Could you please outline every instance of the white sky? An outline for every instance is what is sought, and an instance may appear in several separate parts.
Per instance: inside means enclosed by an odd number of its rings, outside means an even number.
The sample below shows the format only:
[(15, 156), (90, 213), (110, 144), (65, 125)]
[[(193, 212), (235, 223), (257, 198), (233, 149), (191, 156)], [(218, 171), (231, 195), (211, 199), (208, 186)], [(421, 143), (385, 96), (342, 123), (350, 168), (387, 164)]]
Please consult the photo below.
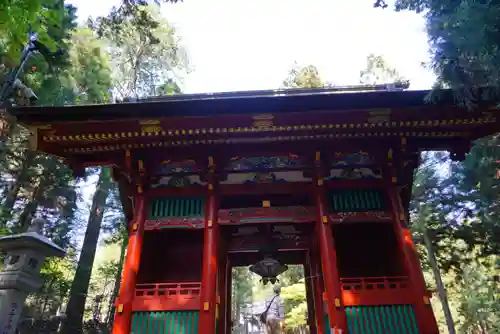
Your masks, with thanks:
[[(278, 87), (295, 61), (300, 65), (315, 65), (319, 70), (323, 80), (341, 85), (358, 84), (359, 72), (365, 67), (367, 55), (371, 53), (383, 55), (390, 65), (411, 81), (411, 89), (429, 89), (434, 81), (434, 75), (420, 66), (429, 59), (427, 39), (424, 29), (424, 19), (419, 15), (407, 12), (396, 13), (389, 9), (374, 9), (372, 0), (185, 0), (183, 3), (163, 5), (162, 10), (165, 16), (176, 28), (182, 44), (187, 51), (193, 70), (184, 80), (183, 87), (186, 93), (263, 89), (274, 89)], [(112, 6), (118, 4), (120, 0), (70, 0), (78, 9), (79, 19), (84, 20), (89, 16), (106, 15)]]

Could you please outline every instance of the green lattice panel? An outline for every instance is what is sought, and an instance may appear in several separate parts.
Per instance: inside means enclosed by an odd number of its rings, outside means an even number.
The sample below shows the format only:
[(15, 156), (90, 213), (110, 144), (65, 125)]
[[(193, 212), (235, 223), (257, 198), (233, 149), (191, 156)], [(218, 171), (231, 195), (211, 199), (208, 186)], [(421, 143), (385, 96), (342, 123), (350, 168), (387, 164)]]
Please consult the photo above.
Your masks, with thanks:
[(419, 334), (413, 307), (412, 305), (388, 305), (384, 306), (366, 306), (346, 307), (346, 312), (348, 324), (348, 330), (350, 334)]
[(198, 311), (163, 311), (161, 312), (137, 312), (133, 314), (131, 330), (131, 334), (198, 334)]
[(386, 210), (388, 207), (386, 196), (383, 190), (371, 189), (349, 190), (330, 190), (327, 197), (328, 201), (329, 212), (355, 212), (378, 211)]
[(193, 217), (204, 216), (205, 206), (205, 199), (201, 197), (167, 197), (163, 198), (158, 198), (152, 200), (149, 206), (148, 219), (162, 219), (176, 217)]

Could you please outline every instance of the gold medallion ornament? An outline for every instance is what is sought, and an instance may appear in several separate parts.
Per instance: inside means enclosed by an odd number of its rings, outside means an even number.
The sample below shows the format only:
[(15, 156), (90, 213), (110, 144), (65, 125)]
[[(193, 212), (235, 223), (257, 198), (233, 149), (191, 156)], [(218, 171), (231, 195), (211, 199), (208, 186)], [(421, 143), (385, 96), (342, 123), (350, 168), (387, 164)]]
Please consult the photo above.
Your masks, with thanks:
[(260, 115), (252, 117), (253, 122), (252, 126), (255, 128), (263, 130), (266, 129), (272, 128), (274, 125), (274, 116), (272, 115)]

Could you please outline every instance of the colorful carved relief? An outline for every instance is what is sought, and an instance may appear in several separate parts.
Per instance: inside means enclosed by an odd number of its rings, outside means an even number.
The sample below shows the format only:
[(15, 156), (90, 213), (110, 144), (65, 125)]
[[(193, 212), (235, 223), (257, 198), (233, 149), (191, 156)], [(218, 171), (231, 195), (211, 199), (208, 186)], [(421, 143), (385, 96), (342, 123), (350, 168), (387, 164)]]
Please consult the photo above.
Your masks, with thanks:
[(368, 179), (382, 179), (382, 172), (380, 168), (374, 168), (363, 167), (359, 168), (334, 168), (330, 170), (330, 175), (324, 178), (326, 180), (345, 180)]
[(197, 173), (201, 172), (201, 168), (197, 164), (195, 160), (191, 160), (175, 161), (167, 160), (162, 162), (155, 172), (155, 175), (165, 176), (174, 174), (179, 173), (183, 173), (188, 174), (193, 173)]
[(170, 217), (170, 218), (151, 220), (145, 220), (145, 230), (156, 230), (168, 228), (192, 228), (199, 229), (204, 227), (204, 217), (194, 217), (190, 218), (184, 217)]
[(269, 229), (263, 225), (254, 225), (233, 227), (229, 241), (229, 250), (232, 251), (259, 250), (264, 243), (271, 242), (279, 249), (304, 249), (308, 247), (310, 238), (314, 225), (312, 224), (272, 224)]
[(315, 213), (314, 208), (310, 207), (295, 206), (293, 207), (281, 207), (259, 208), (230, 209), (226, 210), (219, 210), (219, 223), (223, 225), (259, 223), (268, 223), (281, 221), (291, 223), (302, 223), (313, 222), (315, 219)]
[(272, 183), (295, 182), (311, 182), (312, 178), (304, 176), (302, 171), (282, 171), (284, 172), (252, 173), (228, 173), (225, 179), (220, 181), (221, 184), (253, 184)]
[(373, 159), (368, 153), (363, 151), (351, 153), (340, 152), (335, 152), (332, 156), (331, 166), (336, 167), (345, 167), (350, 165), (353, 166), (362, 166), (373, 165), (374, 163)]
[(287, 156), (259, 157), (233, 157), (228, 165), (224, 170), (238, 171), (242, 171), (268, 169), (291, 169), (302, 168), (306, 165), (304, 160), (296, 155), (290, 154)]
[(202, 187), (207, 185), (207, 183), (201, 180), (199, 175), (171, 175), (173, 176), (152, 177), (151, 188), (173, 188), (194, 187)]

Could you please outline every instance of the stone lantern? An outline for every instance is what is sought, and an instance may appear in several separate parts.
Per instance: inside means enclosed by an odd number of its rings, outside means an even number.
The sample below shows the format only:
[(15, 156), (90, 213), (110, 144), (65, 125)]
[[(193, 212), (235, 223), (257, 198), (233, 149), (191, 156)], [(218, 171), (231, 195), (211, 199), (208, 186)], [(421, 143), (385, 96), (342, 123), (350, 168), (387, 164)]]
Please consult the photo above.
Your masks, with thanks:
[(11, 334), (15, 333), (18, 321), (28, 294), (35, 292), (42, 286), (43, 281), (40, 275), (40, 270), (46, 258), (52, 256), (61, 257), (65, 255), (65, 251), (56, 245), (47, 238), (42, 235), (42, 230), (45, 220), (37, 218), (32, 221), (31, 227), (26, 232), (8, 236), (0, 237), (0, 250), (6, 254), (3, 271), (0, 272), (0, 334)]

